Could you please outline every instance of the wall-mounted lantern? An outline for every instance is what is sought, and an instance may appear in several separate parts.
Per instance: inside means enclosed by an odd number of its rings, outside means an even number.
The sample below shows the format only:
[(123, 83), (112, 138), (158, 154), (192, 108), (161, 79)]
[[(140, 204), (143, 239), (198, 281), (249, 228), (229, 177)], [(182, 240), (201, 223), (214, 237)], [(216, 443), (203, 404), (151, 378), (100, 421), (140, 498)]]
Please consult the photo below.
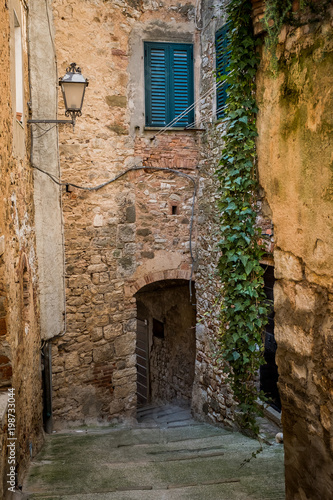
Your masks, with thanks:
[(66, 73), (63, 77), (59, 79), (59, 84), (61, 88), (65, 106), (65, 116), (71, 116), (71, 120), (54, 120), (52, 119), (28, 120), (28, 123), (53, 123), (62, 124), (69, 123), (75, 126), (76, 118), (77, 116), (81, 116), (81, 111), (85, 94), (85, 90), (88, 85), (88, 80), (84, 78), (79, 67), (76, 66), (76, 63), (71, 63), (69, 67), (66, 69)]

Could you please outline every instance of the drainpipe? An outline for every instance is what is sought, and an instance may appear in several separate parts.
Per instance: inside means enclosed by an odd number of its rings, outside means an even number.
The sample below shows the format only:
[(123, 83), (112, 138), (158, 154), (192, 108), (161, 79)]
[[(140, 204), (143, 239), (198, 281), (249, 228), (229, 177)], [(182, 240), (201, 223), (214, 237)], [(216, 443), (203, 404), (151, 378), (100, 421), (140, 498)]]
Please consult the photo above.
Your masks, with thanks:
[(51, 342), (46, 342), (42, 349), (42, 353), (44, 361), (43, 378), (43, 412), (44, 428), (45, 432), (49, 434), (52, 433), (53, 426), (52, 415), (52, 364), (51, 349), (52, 345)]

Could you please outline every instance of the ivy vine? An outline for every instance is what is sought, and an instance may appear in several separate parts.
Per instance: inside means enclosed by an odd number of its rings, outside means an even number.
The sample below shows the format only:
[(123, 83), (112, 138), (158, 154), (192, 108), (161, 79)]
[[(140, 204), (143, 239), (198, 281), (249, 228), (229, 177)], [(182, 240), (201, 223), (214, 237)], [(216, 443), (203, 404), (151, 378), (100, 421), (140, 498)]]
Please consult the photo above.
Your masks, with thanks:
[(264, 251), (258, 242), (260, 238), (260, 230), (256, 225), (256, 193), (258, 186), (256, 171), (256, 120), (257, 108), (255, 100), (255, 77), (259, 58), (257, 48), (258, 42), (253, 33), (251, 0), (231, 0), (227, 8), (228, 12), (229, 37), (227, 49), (230, 53), (227, 79), (228, 87), (227, 107), (224, 120), (228, 122), (222, 158), (216, 173), (219, 180), (219, 188), (220, 194), (219, 205), (221, 224), (221, 238), (219, 245), (222, 255), (219, 262), (219, 272), (222, 283), (221, 324), (220, 348), (221, 356), (227, 361), (230, 368), (229, 381), (240, 411), (237, 413), (240, 426), (258, 433), (256, 417), (262, 411), (257, 403), (258, 393), (255, 380), (259, 367), (263, 363), (262, 332), (267, 319), (267, 308), (263, 286), (263, 269), (260, 264)]
[[(260, 243), (261, 230), (256, 226), (257, 208), (256, 204), (258, 185), (256, 166), (256, 122), (257, 108), (255, 98), (255, 77), (259, 61), (258, 46), (260, 40), (255, 38), (253, 31), (252, 10), (252, 0), (230, 0), (227, 7), (228, 23), (228, 40), (226, 51), (229, 55), (228, 74), (223, 78), (228, 84), (227, 106), (224, 119), (228, 123), (222, 157), (216, 172), (219, 183), (220, 198), (219, 202), (221, 238), (219, 245), (222, 255), (219, 261), (219, 272), (222, 284), (220, 353), (229, 368), (229, 381), (240, 410), (237, 415), (240, 426), (249, 429), (258, 435), (259, 430), (256, 421), (256, 416), (261, 414), (262, 410), (258, 403), (258, 396), (265, 400), (264, 394), (258, 392), (255, 382), (260, 365), (264, 363), (262, 331), (267, 321), (268, 307), (264, 290), (263, 269), (260, 262), (265, 250)], [(292, 13), (292, 0), (266, 0), (264, 22), (267, 32), (265, 44), (271, 55), (272, 67), (274, 69), (276, 58), (276, 49), (281, 28), (285, 24), (297, 26), (309, 22), (317, 22), (318, 16), (324, 16), (328, 2), (324, 2), (319, 8), (313, 0), (301, 0), (299, 16)], [(300, 14), (305, 8), (309, 13), (301, 24)]]

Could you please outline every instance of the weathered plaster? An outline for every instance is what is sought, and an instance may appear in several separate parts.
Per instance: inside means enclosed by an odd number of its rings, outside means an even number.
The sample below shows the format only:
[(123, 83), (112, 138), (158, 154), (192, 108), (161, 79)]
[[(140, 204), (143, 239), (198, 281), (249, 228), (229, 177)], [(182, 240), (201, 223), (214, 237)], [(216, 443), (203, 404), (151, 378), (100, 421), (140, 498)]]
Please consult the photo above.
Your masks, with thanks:
[(275, 304), (275, 334), (278, 347), (277, 356), (284, 433), (287, 499), (329, 499), (332, 493), (333, 438), (332, 369), (332, 285), (333, 281), (332, 180), (332, 158), (331, 145), (333, 129), (332, 72), (332, 11), (329, 19), (310, 23), (296, 29), (286, 27), (282, 30), (277, 53), (279, 57), (277, 78), (272, 77), (269, 64), (269, 57), (264, 51), (257, 79), (259, 112), (258, 119), (258, 156), (259, 176), (272, 212), (276, 240), (275, 261), (276, 284), (274, 288)]
[[(36, 234), (40, 296), (41, 334), (43, 339), (49, 339), (63, 332), (64, 328), (64, 261), (63, 236), (60, 191), (58, 186), (44, 173), (34, 170), (34, 193)], [(38, 0), (31, 3), (29, 10), (29, 31), (30, 71), (32, 119), (55, 119), (57, 115), (57, 101), (58, 97), (57, 82), (57, 70), (54, 45), (54, 31), (52, 23), (52, 14), (49, 4), (43, 0)], [(32, 161), (35, 166), (60, 179), (58, 157), (58, 129), (51, 125), (34, 125), (28, 126), (32, 128)]]

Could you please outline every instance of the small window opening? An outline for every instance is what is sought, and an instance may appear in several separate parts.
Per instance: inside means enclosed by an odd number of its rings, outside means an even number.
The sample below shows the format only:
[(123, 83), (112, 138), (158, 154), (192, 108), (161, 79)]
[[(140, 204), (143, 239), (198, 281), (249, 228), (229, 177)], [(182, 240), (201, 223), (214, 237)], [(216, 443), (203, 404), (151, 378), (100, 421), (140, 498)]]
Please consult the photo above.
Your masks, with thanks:
[(176, 205), (172, 205), (171, 210), (171, 214), (174, 215), (178, 215), (179, 213), (179, 207)]
[(16, 113), (16, 118), (21, 124), (23, 120), (23, 72), (22, 49), (22, 38), (21, 27), (19, 23), (18, 18), (14, 11), (14, 27), (15, 49), (15, 91)]
[(164, 339), (164, 325), (162, 322), (158, 320), (153, 318), (153, 336), (159, 338)]

